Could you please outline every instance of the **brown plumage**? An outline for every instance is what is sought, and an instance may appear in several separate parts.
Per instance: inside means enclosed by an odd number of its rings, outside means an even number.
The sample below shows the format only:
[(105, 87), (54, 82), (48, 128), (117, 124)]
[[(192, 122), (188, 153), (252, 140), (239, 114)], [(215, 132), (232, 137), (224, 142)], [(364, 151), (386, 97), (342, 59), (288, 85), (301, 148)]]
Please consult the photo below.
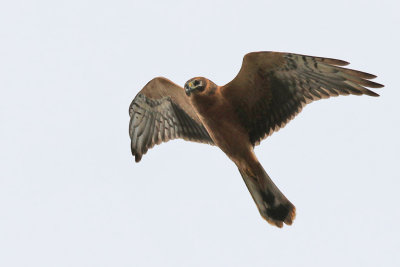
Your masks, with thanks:
[(349, 64), (341, 60), (288, 53), (270, 52), (255, 52), (245, 55), (240, 71), (232, 81), (223, 86), (218, 86), (206, 78), (198, 77), (189, 80), (183, 88), (162, 77), (151, 80), (138, 94), (130, 105), (129, 112), (131, 118), (129, 129), (132, 153), (135, 157), (136, 162), (139, 162), (148, 149), (159, 143), (177, 138), (216, 145), (236, 164), (262, 216), (271, 224), (282, 227), (284, 223), (291, 225), (295, 217), (295, 207), (281, 192), (272, 181), (256, 158), (253, 148), (269, 135), (283, 127), (300, 112), (305, 105), (313, 101), (339, 95), (360, 95), (379, 96), (367, 88), (379, 88), (384, 86), (369, 80), (377, 77), (367, 73), (340, 67)]

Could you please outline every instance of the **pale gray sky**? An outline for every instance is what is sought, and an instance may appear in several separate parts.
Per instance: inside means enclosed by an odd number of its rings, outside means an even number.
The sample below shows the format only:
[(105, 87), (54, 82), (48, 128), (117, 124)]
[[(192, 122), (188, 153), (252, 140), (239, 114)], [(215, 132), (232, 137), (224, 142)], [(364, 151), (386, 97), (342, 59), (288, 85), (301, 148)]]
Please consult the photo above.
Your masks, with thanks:
[[(197, 1), (107, 1), (73, 0), (65, 1), (1, 1), (0, 9), (0, 266), (75, 266), (326, 266), (400, 266), (399, 194), (400, 178), (399, 60), (399, 1)], [(205, 76), (222, 86), (238, 73), (244, 53), (261, 50), (284, 51), (343, 59), (352, 63), (349, 67), (376, 74), (386, 88), (375, 90), (382, 95), (378, 98), (349, 96), (320, 101), (307, 106), (298, 117), (255, 149), (260, 161), (271, 177), (298, 209), (294, 226), (277, 229), (262, 220), (234, 164), (218, 148), (177, 140), (155, 147), (144, 156), (140, 164), (135, 164), (130, 152), (128, 130), (128, 106), (139, 90), (154, 76), (164, 76), (181, 85), (192, 76)]]

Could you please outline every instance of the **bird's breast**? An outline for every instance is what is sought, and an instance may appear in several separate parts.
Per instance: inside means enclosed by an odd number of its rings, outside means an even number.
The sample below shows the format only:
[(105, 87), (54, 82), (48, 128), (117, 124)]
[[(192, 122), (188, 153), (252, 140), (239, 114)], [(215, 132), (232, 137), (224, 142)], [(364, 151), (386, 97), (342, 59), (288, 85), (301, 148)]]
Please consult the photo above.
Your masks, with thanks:
[(214, 97), (217, 99), (210, 100), (195, 98), (191, 101), (196, 110), (203, 124), (216, 145), (222, 150), (231, 158), (244, 153), (246, 151), (248, 151), (251, 146), (247, 133), (241, 125), (234, 108), (230, 103), (223, 98)]

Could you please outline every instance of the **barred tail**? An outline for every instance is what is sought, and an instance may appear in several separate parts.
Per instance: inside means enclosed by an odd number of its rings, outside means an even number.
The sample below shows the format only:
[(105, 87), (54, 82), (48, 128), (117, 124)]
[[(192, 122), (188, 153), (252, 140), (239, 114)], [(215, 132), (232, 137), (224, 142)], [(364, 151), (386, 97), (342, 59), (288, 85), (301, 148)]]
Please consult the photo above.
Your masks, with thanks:
[(280, 228), (285, 224), (291, 225), (295, 217), (296, 212), (295, 207), (282, 193), (273, 182), (260, 164), (258, 164), (257, 170), (253, 171), (245, 170), (239, 168), (239, 170), (251, 195), (254, 200), (261, 215), (267, 222)]

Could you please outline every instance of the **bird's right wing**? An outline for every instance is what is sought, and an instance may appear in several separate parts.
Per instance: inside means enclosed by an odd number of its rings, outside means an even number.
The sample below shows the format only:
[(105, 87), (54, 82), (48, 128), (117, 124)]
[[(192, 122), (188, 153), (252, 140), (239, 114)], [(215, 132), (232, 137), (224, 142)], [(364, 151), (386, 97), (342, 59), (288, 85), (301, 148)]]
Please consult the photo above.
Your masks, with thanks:
[(377, 96), (379, 95), (365, 87), (379, 88), (384, 86), (369, 80), (377, 77), (367, 73), (340, 67), (349, 64), (341, 60), (288, 53), (272, 52), (254, 52), (245, 55), (241, 68), (238, 74), (232, 81), (221, 88), (222, 92), (234, 105), (243, 127), (248, 131), (250, 142), (255, 145), (272, 133), (283, 127), (300, 112), (305, 105), (313, 101), (339, 95), (364, 95)]
[(136, 162), (139, 162), (145, 153), (156, 144), (178, 138), (186, 140), (207, 143), (213, 145), (213, 142), (189, 101), (188, 97), (184, 94), (184, 89), (166, 78), (158, 77), (150, 81), (137, 95), (132, 102), (129, 108), (130, 121), (129, 128), (129, 133), (131, 140), (131, 150)]

